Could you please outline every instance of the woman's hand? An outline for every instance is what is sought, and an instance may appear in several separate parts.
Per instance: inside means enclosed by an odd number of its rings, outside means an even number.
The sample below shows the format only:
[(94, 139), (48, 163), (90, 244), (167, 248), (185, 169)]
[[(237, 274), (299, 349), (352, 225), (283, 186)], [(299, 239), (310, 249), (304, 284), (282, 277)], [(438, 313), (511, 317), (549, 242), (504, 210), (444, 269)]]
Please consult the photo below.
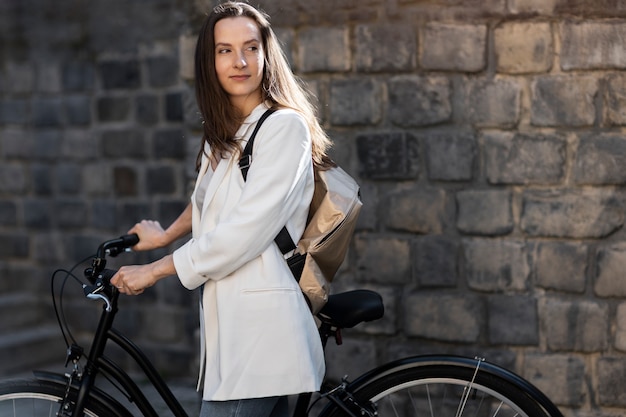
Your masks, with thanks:
[(111, 280), (111, 284), (115, 286), (120, 293), (131, 295), (138, 295), (144, 292), (145, 289), (155, 284), (151, 272), (152, 267), (149, 263), (148, 265), (130, 265), (121, 267), (116, 274)]
[(147, 220), (143, 220), (131, 228), (128, 232), (128, 234), (136, 233), (139, 238), (139, 242), (132, 249), (136, 251), (145, 251), (160, 248), (166, 246), (168, 243), (166, 233), (158, 221)]
[(111, 284), (115, 286), (121, 293), (131, 295), (138, 295), (143, 293), (145, 289), (150, 287), (160, 280), (168, 276), (174, 275), (176, 272), (173, 261), (172, 255), (168, 255), (163, 258), (150, 264), (142, 265), (131, 265), (121, 267), (111, 280)]

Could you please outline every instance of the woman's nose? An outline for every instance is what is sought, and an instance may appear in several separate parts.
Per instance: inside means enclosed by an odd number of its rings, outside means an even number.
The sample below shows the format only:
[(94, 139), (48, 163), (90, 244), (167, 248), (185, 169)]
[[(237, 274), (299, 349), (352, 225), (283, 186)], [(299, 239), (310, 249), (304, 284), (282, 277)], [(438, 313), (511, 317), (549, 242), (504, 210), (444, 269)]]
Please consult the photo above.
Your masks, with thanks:
[(244, 68), (247, 66), (247, 62), (243, 53), (244, 52), (241, 52), (236, 54), (234, 65), (237, 68)]

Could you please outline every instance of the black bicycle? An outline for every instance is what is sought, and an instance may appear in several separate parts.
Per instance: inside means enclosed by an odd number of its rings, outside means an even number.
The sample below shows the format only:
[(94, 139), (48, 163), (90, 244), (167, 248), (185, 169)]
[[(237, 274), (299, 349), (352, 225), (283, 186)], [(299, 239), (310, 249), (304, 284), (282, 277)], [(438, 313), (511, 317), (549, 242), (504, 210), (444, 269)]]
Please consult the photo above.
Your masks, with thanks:
[[(442, 417), (487, 416), (562, 417), (560, 411), (546, 396), (530, 383), (514, 373), (481, 359), (444, 355), (410, 357), (389, 363), (368, 372), (350, 382), (345, 379), (338, 384), (330, 385), (325, 383), (320, 393), (299, 395), (293, 409), (293, 417), (305, 417), (312, 414), (328, 417), (351, 416), (435, 416)], [(145, 417), (159, 417), (146, 396), (129, 375), (114, 361), (105, 354), (106, 346), (112, 343), (118, 346), (135, 361), (175, 417), (188, 417), (183, 407), (139, 347), (112, 326), (118, 309), (118, 291), (109, 282), (116, 271), (106, 269), (106, 258), (117, 256), (138, 242), (136, 235), (128, 235), (102, 243), (88, 268), (83, 272), (87, 283), (82, 284), (86, 298), (103, 302), (103, 309), (88, 354), (76, 342), (68, 343), (66, 366), (72, 364), (72, 371), (65, 374), (35, 371), (32, 379), (0, 382), (0, 416), (38, 417), (47, 416), (74, 417), (80, 416), (101, 417), (132, 417), (132, 413), (110, 393), (94, 385), (99, 374), (113, 382), (110, 389), (118, 389)], [(330, 337), (340, 341), (341, 329), (353, 327), (363, 322), (377, 320), (383, 316), (384, 310), (381, 296), (373, 291), (357, 290), (330, 296), (328, 303), (317, 316), (321, 322), (320, 334), (324, 347)], [(78, 279), (71, 270), (66, 272), (65, 281), (70, 277)], [(64, 319), (59, 321), (62, 333), (66, 334)], [(55, 310), (59, 318), (59, 310), (55, 301)]]

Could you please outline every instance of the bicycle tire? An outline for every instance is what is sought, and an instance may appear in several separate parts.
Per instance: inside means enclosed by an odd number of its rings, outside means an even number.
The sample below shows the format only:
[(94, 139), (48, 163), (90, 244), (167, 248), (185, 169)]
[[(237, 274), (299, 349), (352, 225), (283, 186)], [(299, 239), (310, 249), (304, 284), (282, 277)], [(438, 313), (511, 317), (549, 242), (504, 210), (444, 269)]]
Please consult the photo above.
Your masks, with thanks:
[[(0, 383), (0, 417), (34, 417), (55, 416), (65, 395), (66, 386), (60, 384), (32, 379), (34, 380), (13, 380)], [(115, 417), (129, 415), (126, 410), (119, 410), (114, 406), (91, 397), (86, 401), (84, 415), (88, 417)]]
[[(503, 370), (503, 375), (499, 375), (492, 369), (502, 369), (490, 364), (491, 372), (476, 372), (476, 360), (473, 366), (444, 358), (440, 363), (425, 361), (421, 363), (407, 363), (393, 367), (384, 372), (373, 373), (360, 378), (347, 386), (346, 391), (351, 393), (360, 405), (374, 406), (380, 416), (407, 416), (412, 415), (445, 417), (486, 416), (509, 417), (563, 417), (554, 405), (545, 407), (537, 397), (537, 393), (531, 391), (532, 386), (518, 382), (515, 375)], [(325, 417), (342, 417), (348, 415), (335, 404), (331, 403), (319, 415)], [(360, 410), (353, 405), (349, 407), (355, 415), (362, 415)], [(465, 389), (471, 385), (470, 392)], [(511, 374), (514, 378), (507, 378)]]

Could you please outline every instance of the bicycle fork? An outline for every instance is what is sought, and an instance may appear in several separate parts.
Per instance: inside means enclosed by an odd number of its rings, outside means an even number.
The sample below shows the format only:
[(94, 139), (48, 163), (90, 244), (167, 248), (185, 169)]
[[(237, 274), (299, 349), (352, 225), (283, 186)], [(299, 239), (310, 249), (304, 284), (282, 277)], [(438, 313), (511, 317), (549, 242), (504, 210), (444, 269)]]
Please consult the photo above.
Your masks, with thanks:
[[(68, 350), (66, 366), (70, 361), (74, 363), (74, 368), (71, 374), (67, 375), (68, 379), (66, 392), (57, 416), (62, 417), (83, 417), (85, 407), (91, 391), (94, 385), (98, 369), (96, 363), (96, 359), (102, 356), (106, 344), (108, 331), (111, 329), (114, 318), (117, 311), (117, 301), (119, 293), (113, 292), (112, 303), (106, 303), (103, 310), (89, 355), (83, 372), (79, 372), (79, 361), (82, 355), (82, 348), (72, 345)], [(72, 386), (75, 381), (78, 382), (79, 386), (75, 401), (72, 401)]]

